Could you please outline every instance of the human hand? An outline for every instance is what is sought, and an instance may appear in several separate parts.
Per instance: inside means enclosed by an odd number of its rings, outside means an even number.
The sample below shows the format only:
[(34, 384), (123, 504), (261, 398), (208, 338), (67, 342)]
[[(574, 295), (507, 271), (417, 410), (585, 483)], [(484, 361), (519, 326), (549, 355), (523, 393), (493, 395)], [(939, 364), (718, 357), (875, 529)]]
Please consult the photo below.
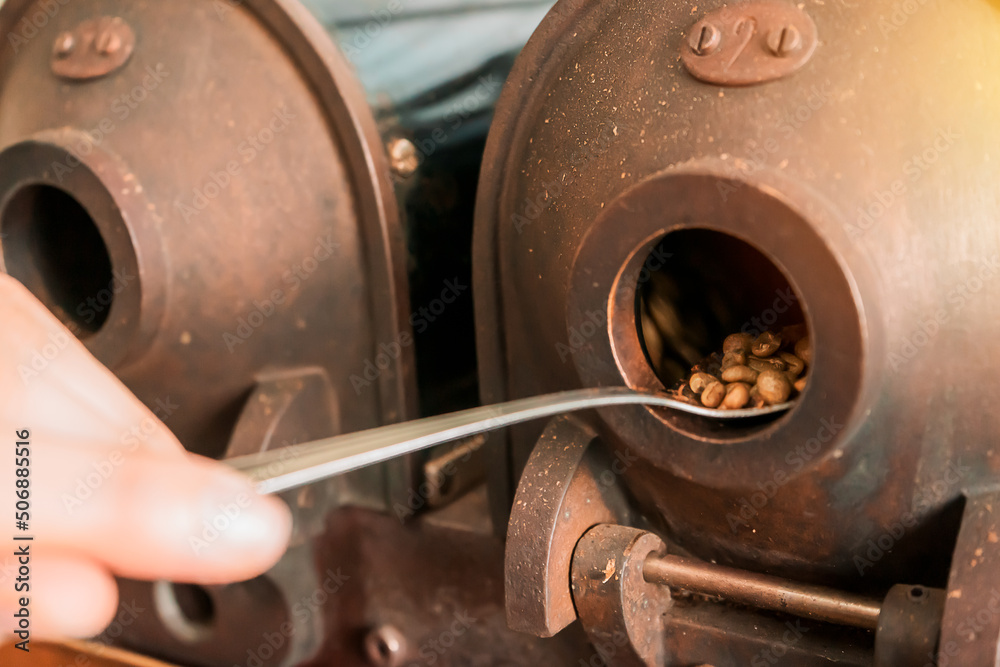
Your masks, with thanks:
[[(284, 553), (291, 531), (291, 513), (279, 499), (257, 495), (247, 479), (216, 462), (186, 452), (170, 431), (21, 284), (0, 272), (0, 518), (0, 540), (6, 545), (0, 561), (0, 619), (0, 637), (13, 632), (21, 597), (29, 599), (31, 638), (96, 635), (109, 624), (117, 608), (117, 589), (113, 576), (203, 584), (217, 584), (248, 579), (269, 569)], [(206, 525), (234, 506), (239, 509), (213, 542), (201, 539)], [(17, 492), (27, 486), (30, 518), (26, 532), (16, 528)], [(43, 370), (28, 372), (34, 354), (55, 343), (59, 350)], [(28, 547), (30, 575), (21, 582), (17, 551)], [(28, 458), (30, 477), (18, 476), (17, 469)], [(17, 441), (29, 441), (27, 458)], [(11, 539), (32, 535), (33, 542)]]

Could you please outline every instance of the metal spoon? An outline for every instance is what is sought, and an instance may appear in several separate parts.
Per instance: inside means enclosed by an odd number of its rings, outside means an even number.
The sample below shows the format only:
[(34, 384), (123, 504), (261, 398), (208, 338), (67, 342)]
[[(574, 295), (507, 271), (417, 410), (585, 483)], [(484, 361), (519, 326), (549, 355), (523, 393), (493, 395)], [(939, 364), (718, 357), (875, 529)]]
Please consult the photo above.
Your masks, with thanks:
[(723, 411), (690, 404), (659, 394), (640, 393), (623, 387), (575, 390), (523, 399), (385, 426), (324, 439), (298, 446), (293, 457), (281, 449), (229, 459), (224, 462), (252, 477), (259, 493), (278, 493), (454, 440), (532, 420), (569, 412), (617, 405), (638, 404), (660, 407), (721, 421), (745, 420), (788, 411), (793, 402), (760, 408)]

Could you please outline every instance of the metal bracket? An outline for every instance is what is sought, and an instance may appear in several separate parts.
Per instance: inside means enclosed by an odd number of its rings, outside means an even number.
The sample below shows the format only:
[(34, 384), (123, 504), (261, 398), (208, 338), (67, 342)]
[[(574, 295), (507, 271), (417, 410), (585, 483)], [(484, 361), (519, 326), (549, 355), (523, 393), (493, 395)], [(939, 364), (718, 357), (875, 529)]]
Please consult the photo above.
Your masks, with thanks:
[(510, 518), (505, 556), (505, 585), (507, 622), (511, 629), (541, 637), (551, 637), (577, 619), (577, 613), (570, 589), (571, 560), (578, 541), (593, 525), (624, 521), (627, 512), (625, 498), (617, 482), (614, 463), (599, 446), (592, 446), (598, 435), (575, 417), (557, 417), (551, 421), (540, 438), (527, 464), (518, 487)]
[(669, 587), (647, 582), (643, 574), (644, 564), (651, 554), (661, 555), (667, 550), (664, 542), (652, 533), (622, 526), (600, 525), (590, 530), (580, 541), (574, 553), (572, 573), (573, 598), (583, 625), (595, 648), (607, 664), (619, 667), (658, 667), (666, 663), (663, 630), (664, 615), (672, 603)]

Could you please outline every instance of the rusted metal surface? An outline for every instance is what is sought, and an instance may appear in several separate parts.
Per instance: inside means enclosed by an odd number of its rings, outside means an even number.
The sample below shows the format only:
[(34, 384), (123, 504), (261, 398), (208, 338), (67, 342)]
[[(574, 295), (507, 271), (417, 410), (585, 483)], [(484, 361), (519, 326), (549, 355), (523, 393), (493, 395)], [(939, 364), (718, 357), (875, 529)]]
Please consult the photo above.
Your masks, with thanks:
[(393, 627), (401, 649), (393, 657), (399, 664), (456, 667), (468, 665), (496, 665), (501, 666), (586, 664), (595, 657), (578, 625), (552, 639), (540, 639), (507, 629), (505, 620), (502, 543), (482, 526), (488, 525), (487, 505), (480, 499), (462, 508), (461, 517), (443, 518), (452, 508), (427, 514), (403, 529), (395, 517), (352, 509), (329, 516), (329, 529), (317, 545), (317, 559), (335, 565), (346, 578), (341, 589), (324, 604), (326, 641), (314, 660), (306, 663), (317, 667), (334, 664), (346, 667), (361, 667), (370, 664), (365, 651), (365, 639), (374, 629)]
[[(10, 0), (0, 8), (0, 27), (7, 38), (0, 52), (0, 267), (26, 283), (192, 451), (211, 456), (258, 451), (416, 416), (413, 348), (403, 344), (386, 356), (383, 347), (410, 334), (404, 242), (387, 154), (363, 90), (325, 31), (298, 2), (279, 0), (240, 2), (63, 2), (51, 17), (41, 2)], [(169, 599), (148, 584), (122, 583), (134, 598), (147, 600), (149, 612), (121, 638), (131, 646), (190, 664), (231, 664), (247, 660), (246, 648), (270, 631), (283, 637), (280, 649), (270, 647), (264, 664), (299, 664), (322, 643), (322, 615), (296, 616), (286, 602), (312, 593), (325, 581), (310, 548), (330, 511), (344, 504), (385, 507), (418, 482), (416, 460), (402, 459), (287, 498), (297, 515), (293, 547), (272, 571), (252, 582), (195, 593), (214, 609), (209, 632), (187, 632)], [(379, 372), (358, 385), (369, 363)], [(31, 24), (32, 16), (45, 16), (44, 26)]]
[(755, 608), (782, 612), (819, 621), (871, 630), (879, 626), (882, 605), (879, 600), (848, 594), (824, 587), (804, 585), (774, 577), (703, 563), (680, 557), (669, 555), (649, 558), (642, 569), (647, 581), (695, 593), (716, 597)]
[(687, 41), (681, 48), (683, 64), (695, 78), (710, 83), (729, 86), (759, 84), (789, 76), (806, 65), (819, 44), (816, 26), (803, 7), (780, 0), (765, 0), (735, 4), (710, 11), (690, 28)]
[(291, 371), (262, 373), (258, 376), (255, 388), (247, 399), (235, 426), (224, 457), (229, 458), (282, 448), (341, 433), (339, 407), (328, 377), (320, 370), (314, 368)]
[(961, 529), (955, 546), (944, 609), (944, 614), (938, 652), (939, 664), (950, 664), (975, 666), (996, 664), (1000, 659), (1000, 588), (997, 584), (997, 572), (1000, 568), (1000, 492), (989, 487), (969, 494), (966, 499)]
[(786, 666), (791, 667), (872, 667), (871, 633), (814, 623), (807, 620), (766, 615), (695, 598), (680, 598), (676, 596), (664, 619), (665, 650), (670, 659), (665, 665), (732, 667)]
[(521, 478), (508, 526), (505, 561), (506, 616), (511, 629), (541, 637), (552, 637), (577, 619), (577, 610), (569, 588), (572, 558), (578, 542), (587, 530), (598, 524), (625, 521), (627, 506), (617, 479), (623, 469), (623, 462), (608, 460), (596, 443), (597, 434), (574, 417), (566, 416), (552, 419), (541, 436)]
[[(627, 447), (642, 459), (624, 477), (639, 507), (672, 542), (702, 560), (877, 596), (903, 580), (943, 587), (959, 520), (954, 504), (964, 486), (990, 482), (1000, 469), (999, 453), (985, 444), (1000, 427), (1000, 417), (987, 408), (1000, 351), (979, 344), (995, 337), (1000, 239), (989, 232), (1000, 213), (988, 154), (1000, 141), (1000, 128), (987, 120), (982, 104), (994, 97), (977, 86), (1000, 67), (1000, 16), (991, 2), (924, 6), (890, 30), (872, 28), (894, 14), (892, 0), (859, 3), (848, 10), (832, 2), (805, 6), (824, 43), (796, 75), (754, 86), (721, 89), (695, 79), (667, 54), (687, 48), (692, 21), (732, 3), (677, 3), (599, 3), (565, 0), (554, 9), (518, 60), (501, 100), (484, 161), (474, 250), (482, 395), (488, 402), (580, 386), (624, 384), (647, 389), (661, 386), (641, 353), (632, 299), (649, 253), (670, 230), (710, 229), (754, 247), (785, 275), (813, 336), (815, 355), (809, 387), (786, 418), (727, 432), (642, 409), (601, 412), (602, 441), (614, 449)], [(759, 284), (755, 300), (734, 302), (734, 331), (766, 313), (776, 294)], [(756, 276), (708, 255), (705, 271), (726, 277), (735, 293), (753, 292)], [(516, 479), (539, 430), (512, 430), (509, 477)], [(941, 33), (975, 35), (943, 59), (929, 47)], [(695, 299), (702, 286), (678, 284)]]
[(59, 34), (55, 39), (52, 50), (51, 65), (53, 73), (62, 78), (72, 80), (87, 80), (101, 77), (111, 73), (127, 63), (132, 54), (136, 44), (135, 31), (121, 18), (113, 15), (86, 20), (73, 28)]
[(663, 639), (663, 617), (671, 602), (669, 589), (647, 582), (643, 567), (652, 558), (665, 553), (666, 545), (652, 533), (622, 526), (600, 525), (588, 531), (581, 539), (573, 554), (572, 575), (573, 597), (581, 622), (595, 648), (607, 664), (625, 667), (660, 667), (667, 659)]
[(946, 594), (943, 590), (902, 584), (893, 587), (883, 602), (876, 635), (874, 662), (874, 667), (922, 667), (936, 661)]
[[(87, 331), (88, 304), (54, 303), (43, 290), (39, 295), (84, 333), (84, 342), (149, 406), (167, 397), (180, 405), (167, 424), (191, 450), (220, 455), (257, 373), (269, 365), (318, 367), (327, 374), (339, 402), (345, 431), (398, 420), (414, 410), (411, 348), (404, 348), (362, 393), (349, 380), (364, 373), (364, 360), (377, 358), (379, 341), (394, 340), (409, 327), (402, 238), (385, 152), (360, 88), (326, 34), (297, 3), (268, 1), (227, 4), (221, 20), (213, 3), (188, 1), (161, 3), (68, 4), (16, 52), (9, 41), (0, 55), (3, 167), (0, 207), (28, 185), (43, 185), (62, 190), (83, 204), (109, 252), (115, 299), (107, 306), (104, 326)], [(111, 10), (142, 35), (141, 47), (115, 75), (69, 87), (48, 71), (49, 47), (62, 32)], [(5, 33), (15, 34), (22, 15), (39, 10), (36, 2), (5, 2), (0, 19)], [(46, 260), (8, 242), (2, 247), (18, 278), (25, 276), (18, 262)], [(45, 280), (73, 280), (52, 270)]]

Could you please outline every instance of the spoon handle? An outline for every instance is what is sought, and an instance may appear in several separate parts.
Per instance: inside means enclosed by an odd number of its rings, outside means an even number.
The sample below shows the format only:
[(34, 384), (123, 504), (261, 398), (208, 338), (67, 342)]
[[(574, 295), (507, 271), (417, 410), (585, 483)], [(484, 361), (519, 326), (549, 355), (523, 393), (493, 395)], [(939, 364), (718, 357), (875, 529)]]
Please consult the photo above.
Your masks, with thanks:
[(616, 405), (641, 404), (668, 408), (712, 418), (729, 420), (760, 416), (788, 410), (790, 403), (761, 409), (722, 411), (692, 405), (658, 394), (643, 393), (620, 387), (610, 387), (569, 391), (523, 399), (395, 424), (323, 439), (297, 446), (293, 455), (281, 449), (227, 459), (225, 463), (251, 477), (262, 494), (282, 492), (451, 441), (524, 422), (570, 412)]

